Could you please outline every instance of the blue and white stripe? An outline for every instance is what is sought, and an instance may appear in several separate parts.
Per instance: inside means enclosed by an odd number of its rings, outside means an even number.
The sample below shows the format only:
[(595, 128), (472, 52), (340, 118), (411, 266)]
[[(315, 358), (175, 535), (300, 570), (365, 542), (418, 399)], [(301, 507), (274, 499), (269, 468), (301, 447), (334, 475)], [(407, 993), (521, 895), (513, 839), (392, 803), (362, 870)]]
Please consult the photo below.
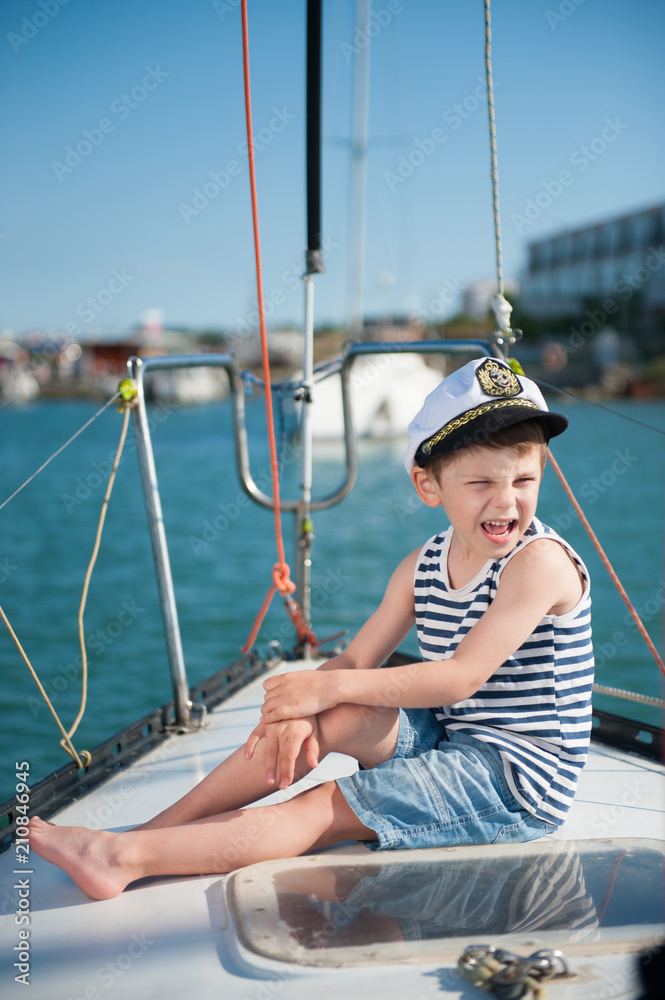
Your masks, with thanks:
[(464, 588), (453, 590), (448, 584), (447, 559), (453, 528), (431, 538), (422, 549), (415, 573), (415, 612), (421, 654), (425, 660), (442, 660), (452, 656), (459, 642), (488, 608), (496, 593), (502, 571), (513, 556), (536, 538), (552, 538), (563, 546), (579, 568), (585, 582), (584, 592), (576, 608), (561, 616), (546, 615), (528, 639), (471, 698), (436, 710), (437, 717), (448, 727), (462, 730), (496, 747), (501, 755), (510, 789), (523, 807), (545, 822), (560, 824), (572, 802), (578, 777), (587, 757), (591, 723), (591, 694), (593, 679), (593, 652), (591, 635), (589, 573), (578, 555), (555, 531), (535, 519), (511, 554), (489, 563)]

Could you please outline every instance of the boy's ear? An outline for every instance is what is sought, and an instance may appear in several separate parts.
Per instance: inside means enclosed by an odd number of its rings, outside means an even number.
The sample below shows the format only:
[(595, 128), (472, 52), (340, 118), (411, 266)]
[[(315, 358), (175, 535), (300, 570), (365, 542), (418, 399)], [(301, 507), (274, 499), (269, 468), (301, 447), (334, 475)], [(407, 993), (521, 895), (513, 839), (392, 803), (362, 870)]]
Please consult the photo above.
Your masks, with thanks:
[(431, 473), (425, 468), (414, 466), (411, 471), (411, 478), (421, 501), (428, 506), (433, 508), (441, 505), (441, 500), (438, 493)]

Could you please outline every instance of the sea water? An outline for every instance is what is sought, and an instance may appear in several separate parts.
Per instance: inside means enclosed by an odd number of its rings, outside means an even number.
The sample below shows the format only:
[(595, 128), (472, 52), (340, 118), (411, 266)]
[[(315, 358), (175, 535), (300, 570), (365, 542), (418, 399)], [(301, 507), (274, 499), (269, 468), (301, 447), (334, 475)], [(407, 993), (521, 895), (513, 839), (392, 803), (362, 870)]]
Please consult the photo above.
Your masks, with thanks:
[[(199, 681), (238, 657), (269, 586), (276, 553), (272, 514), (250, 501), (240, 486), (235, 463), (230, 403), (197, 407), (151, 405), (150, 419), (189, 682)], [(0, 512), (0, 603), (67, 729), (78, 712), (81, 694), (81, 659), (77, 628), (78, 606), (123, 417), (111, 406)], [(111, 500), (84, 616), (89, 669), (87, 708), (74, 740), (77, 749), (89, 748), (173, 697), (133, 433), (130, 429)], [(556, 457), (661, 654), (664, 598), (663, 489), (665, 485), (665, 402), (612, 402), (619, 417), (586, 403), (555, 400), (549, 405), (569, 415), (570, 430), (552, 443)], [(344, 631), (351, 637), (378, 604), (391, 571), (405, 555), (447, 524), (441, 513), (420, 505), (402, 465), (404, 441), (360, 441), (360, 474), (354, 490), (340, 505), (313, 515), (312, 624), (320, 639)], [(568, 538), (591, 569), (597, 682), (661, 697), (661, 674), (552, 471), (546, 469), (538, 515)], [(58, 744), (60, 734), (6, 628), (0, 623), (2, 694), (0, 713), (0, 802), (14, 794), (14, 761), (28, 761), (33, 782), (69, 760)], [(25, 407), (0, 409), (1, 452), (0, 504), (99, 409), (83, 401), (40, 401)], [(270, 494), (269, 459), (262, 399), (247, 404), (252, 473), (260, 486)], [(328, 443), (315, 447), (314, 497), (326, 496), (337, 489), (344, 477), (342, 446)], [(293, 628), (277, 595), (264, 622), (257, 645), (278, 642), (287, 650), (293, 642)], [(284, 497), (297, 497), (301, 463), (296, 446), (280, 441)], [(661, 722), (661, 710), (598, 695), (597, 706), (652, 723)], [(283, 515), (287, 559), (294, 575), (294, 516)], [(403, 648), (416, 654), (415, 638), (410, 635)], [(635, 420), (659, 429), (661, 434), (638, 425)]]

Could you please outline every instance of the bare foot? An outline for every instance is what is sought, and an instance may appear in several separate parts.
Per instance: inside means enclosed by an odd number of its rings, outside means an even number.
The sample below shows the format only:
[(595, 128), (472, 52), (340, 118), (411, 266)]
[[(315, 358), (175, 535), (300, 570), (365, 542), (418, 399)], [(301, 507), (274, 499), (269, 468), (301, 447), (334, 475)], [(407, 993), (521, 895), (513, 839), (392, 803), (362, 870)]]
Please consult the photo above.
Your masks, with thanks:
[(92, 831), (82, 827), (69, 827), (59, 826), (46, 822), (35, 816), (30, 820), (30, 844), (35, 853), (47, 861), (63, 869), (84, 892), (92, 898), (98, 900), (110, 898), (120, 894), (129, 882), (141, 876), (121, 864), (117, 840), (120, 835), (103, 831)]

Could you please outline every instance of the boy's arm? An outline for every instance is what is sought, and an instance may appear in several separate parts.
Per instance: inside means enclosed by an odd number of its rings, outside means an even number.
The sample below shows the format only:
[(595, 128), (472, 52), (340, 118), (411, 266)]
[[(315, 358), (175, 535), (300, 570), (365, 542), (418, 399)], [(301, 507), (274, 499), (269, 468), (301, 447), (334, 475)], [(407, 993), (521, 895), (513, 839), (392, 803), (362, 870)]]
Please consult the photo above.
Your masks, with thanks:
[(453, 656), (446, 660), (410, 664), (385, 671), (333, 670), (329, 673), (286, 674), (266, 680), (263, 719), (268, 722), (317, 713), (344, 702), (385, 707), (434, 707), (451, 704), (471, 698), (507, 658), (527, 640), (544, 616), (574, 607), (583, 592), (578, 573), (564, 549), (554, 540), (536, 540), (511, 560), (504, 571), (493, 603), (459, 644)]
[[(302, 671), (284, 676), (299, 678), (301, 684), (311, 690), (312, 683), (320, 677), (329, 678), (338, 673), (371, 669), (380, 666), (408, 633), (414, 622), (413, 577), (419, 549), (403, 560), (392, 576), (381, 604), (342, 653), (323, 664), (314, 671)], [(266, 782), (284, 788), (293, 781), (295, 762), (304, 746), (307, 753), (307, 762), (312, 768), (318, 765), (319, 747), (315, 712), (311, 718), (297, 712), (293, 717), (283, 713), (273, 720), (262, 718), (251, 734), (245, 746), (245, 759), (251, 759), (260, 740), (266, 739)]]

